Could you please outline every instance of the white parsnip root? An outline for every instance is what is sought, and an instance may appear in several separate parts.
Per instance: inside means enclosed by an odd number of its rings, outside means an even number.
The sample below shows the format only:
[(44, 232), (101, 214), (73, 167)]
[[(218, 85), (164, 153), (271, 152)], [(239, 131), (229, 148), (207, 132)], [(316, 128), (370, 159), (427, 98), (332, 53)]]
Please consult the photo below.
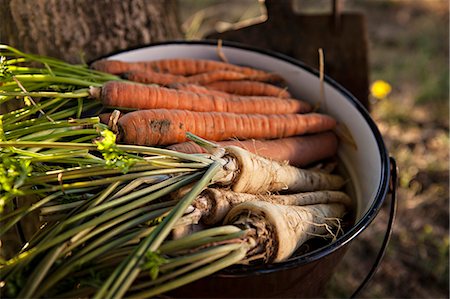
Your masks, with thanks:
[(248, 252), (247, 258), (254, 256), (260, 258), (269, 263), (274, 262), (281, 262), (287, 259), (305, 242), (311, 238), (319, 236), (329, 238), (335, 238), (340, 228), (340, 220), (344, 215), (346, 210), (344, 205), (335, 203), (327, 204), (320, 204), (304, 206), (289, 206), (259, 201), (241, 203), (233, 208), (228, 214), (225, 219), (225, 223), (235, 225), (244, 229), (251, 229), (253, 233), (250, 238), (257, 244), (253, 249)]
[(222, 172), (219, 176), (215, 178), (217, 183), (230, 186), (236, 192), (258, 194), (269, 192), (285, 191), (290, 193), (323, 190), (338, 190), (342, 188), (345, 182), (341, 176), (298, 168), (262, 157), (235, 146), (226, 147), (227, 154), (223, 157), (227, 162), (223, 168), (229, 172)]
[[(227, 146), (220, 156), (223, 166), (222, 170), (213, 180), (217, 185), (232, 188), (230, 190), (211, 188), (204, 190), (194, 203), (195, 211), (183, 217), (176, 226), (173, 233), (173, 237), (181, 237), (189, 233), (200, 221), (207, 225), (213, 225), (221, 222), (232, 207), (243, 202), (261, 200), (288, 205), (301, 205), (338, 202), (348, 207), (351, 205), (351, 200), (344, 192), (336, 191), (344, 187), (345, 181), (341, 176), (324, 172), (303, 169), (268, 159), (236, 146)], [(189, 191), (191, 187), (184, 188), (171, 195), (178, 197)], [(272, 192), (278, 192), (289, 193), (289, 195), (272, 195)]]
[(263, 201), (285, 205), (295, 205), (299, 206), (317, 204), (340, 203), (349, 208), (352, 204), (352, 200), (346, 193), (339, 191), (319, 191), (280, 195), (268, 194), (256, 194), (240, 193), (225, 189), (213, 188), (207, 188), (197, 197), (193, 204), (197, 213), (200, 211), (201, 215), (201, 221), (208, 225), (213, 225), (221, 222), (232, 208), (240, 203), (252, 201)]

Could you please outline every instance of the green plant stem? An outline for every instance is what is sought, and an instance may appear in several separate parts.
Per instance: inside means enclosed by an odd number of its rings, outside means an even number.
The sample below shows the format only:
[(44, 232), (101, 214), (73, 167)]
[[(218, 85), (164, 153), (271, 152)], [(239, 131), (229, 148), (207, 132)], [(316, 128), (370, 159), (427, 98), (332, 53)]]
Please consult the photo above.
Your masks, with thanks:
[[(178, 158), (184, 160), (197, 162), (207, 164), (204, 166), (211, 164), (212, 160), (204, 156), (188, 154), (160, 148), (140, 146), (130, 145), (120, 145), (120, 144), (116, 147), (120, 150), (127, 152), (131, 152), (150, 155), (159, 155), (173, 157)], [(79, 149), (83, 149), (96, 150), (97, 146), (93, 144), (85, 143), (80, 143), (76, 144), (64, 142), (49, 142), (7, 141), (0, 141), (0, 147), (6, 147), (10, 146), (17, 147), (49, 148), (60, 148)]]
[(158, 176), (153, 176), (141, 177), (134, 180), (133, 180), (123, 187), (110, 198), (110, 200), (112, 200), (128, 194), (137, 190), (140, 190), (138, 189), (142, 184), (148, 185), (152, 185), (161, 182), (170, 178), (170, 176), (168, 175), (156, 175)]
[(67, 84), (75, 86), (92, 87), (90, 86), (100, 87), (104, 84), (80, 79), (74, 77), (70, 77), (54, 76), (42, 74), (27, 74), (25, 75), (15, 75), (14, 77), (21, 82), (39, 82), (60, 83)]
[(69, 190), (65, 192), (59, 191), (49, 195), (44, 198), (33, 204), (29, 207), (24, 210), (12, 220), (9, 222), (5, 224), (0, 227), (0, 236), (2, 236), (12, 227), (24, 217), (29, 214), (38, 209), (52, 200), (57, 198), (64, 194), (74, 194), (82, 192), (87, 192), (95, 188), (90, 187), (92, 188), (75, 189)]
[[(82, 205), (77, 207), (68, 213), (66, 219), (61, 222), (55, 229), (50, 231), (45, 237), (41, 243), (41, 244), (45, 244), (45, 242), (57, 236), (57, 234), (61, 232), (65, 227), (64, 223), (68, 221), (67, 220), (81, 212), (89, 209), (101, 203), (106, 199), (119, 187), (122, 182), (118, 181), (111, 184), (105, 189), (100, 192), (96, 195), (86, 200)], [(76, 243), (76, 240), (71, 239), (71, 244)], [(84, 231), (85, 235), (89, 231)], [(85, 190), (88, 191), (90, 190)]]
[(134, 291), (150, 287), (156, 285), (160, 284), (173, 278), (179, 277), (183, 274), (193, 270), (199, 267), (212, 262), (220, 258), (241, 247), (241, 244), (234, 243), (236, 244), (232, 244), (217, 246), (196, 254), (185, 256), (183, 261), (178, 260), (176, 261), (169, 261), (168, 264), (165, 264), (160, 267), (160, 272), (167, 271), (162, 267), (169, 265), (173, 268), (175, 268), (181, 265), (188, 265), (178, 269), (161, 275), (156, 279), (148, 282), (144, 282), (136, 285), (130, 288), (130, 291)]
[(179, 287), (187, 284), (194, 281), (212, 274), (229, 266), (235, 264), (245, 258), (247, 252), (247, 248), (241, 245), (241, 247), (229, 253), (229, 254), (222, 258), (195, 271), (180, 277), (156, 287), (149, 290), (128, 296), (126, 297), (130, 299), (145, 298), (150, 298), (159, 294), (161, 294)]
[(109, 74), (94, 70), (89, 69), (84, 65), (76, 65), (67, 63), (61, 60), (50, 57), (43, 56), (30, 54), (22, 52), (15, 48), (4, 44), (0, 44), (0, 50), (10, 51), (2, 54), (6, 56), (19, 57), (16, 59), (26, 59), (30, 61), (34, 61), (39, 62), (45, 65), (63, 70), (81, 75), (96, 75), (109, 80), (120, 79), (117, 76)]
[(61, 246), (51, 250), (51, 252), (45, 256), (45, 257), (39, 264), (27, 281), (27, 282), (19, 294), (18, 298), (32, 298), (35, 291), (39, 286), (39, 285), (45, 277), (48, 272), (53, 264), (56, 260), (60, 253), (63, 249), (63, 246)]
[(126, 174), (123, 175), (104, 178), (89, 181), (60, 184), (59, 185), (39, 190), (41, 192), (52, 192), (60, 190), (69, 190), (75, 188), (81, 188), (93, 186), (107, 185), (116, 181), (128, 181), (137, 178), (141, 176), (145, 176), (165, 174), (171, 174), (187, 172), (193, 172), (197, 170), (193, 169), (188, 169), (180, 168), (178, 169), (169, 169), (153, 170), (145, 172)]
[[(84, 224), (84, 228), (79, 226), (77, 231), (77, 227), (68, 233), (58, 238), (60, 239), (55, 240), (58, 233), (61, 232), (65, 225), (57, 225), (55, 224), (47, 229), (44, 234), (39, 234), (34, 236), (24, 247), (18, 255), (7, 261), (2, 265), (1, 264), (0, 268), (4, 274), (9, 273), (12, 269), (17, 271), (20, 267), (18, 264), (22, 263), (22, 265), (27, 261), (33, 258), (38, 254), (43, 251), (67, 239), (80, 232), (89, 228), (89, 225)], [(106, 198), (121, 182), (115, 182), (101, 192), (100, 191), (99, 198)], [(35, 248), (31, 246), (35, 244)], [(89, 191), (89, 188), (84, 190)]]
[[(206, 247), (208, 248), (189, 254), (185, 254), (179, 257), (173, 258), (171, 259), (165, 264), (160, 267), (160, 271), (163, 272), (172, 270), (181, 266), (195, 262), (211, 255), (214, 255), (221, 252), (230, 252), (240, 247), (242, 242), (240, 241), (231, 244), (219, 245), (211, 247)], [(195, 249), (196, 247), (194, 244), (191, 248)]]
[[(185, 177), (177, 177), (171, 178), (143, 189), (130, 194), (107, 202), (101, 205), (89, 209), (72, 217), (71, 219), (67, 220), (67, 224), (69, 224), (86, 217), (94, 215), (120, 205), (124, 205), (120, 208), (125, 212), (127, 212), (142, 205), (146, 203), (149, 198), (153, 200), (154, 193), (158, 190), (162, 190), (171, 186), (176, 185), (185, 180), (192, 180), (201, 174), (192, 174)], [(130, 202), (127, 204), (125, 203)]]
[(166, 237), (170, 232), (176, 222), (182, 215), (187, 208), (203, 189), (203, 188), (209, 184), (212, 179), (223, 166), (218, 162), (213, 162), (204, 175), (183, 198), (165, 219), (155, 229), (148, 237), (143, 240), (133, 253), (132, 255), (119, 265), (95, 296), (95, 298), (109, 297), (120, 298), (123, 296), (139, 273), (140, 271), (139, 265), (141, 262), (143, 257), (147, 251), (156, 251)]
[(77, 207), (84, 203), (83, 199), (78, 201), (75, 201), (68, 203), (57, 204), (49, 206), (46, 206), (40, 209), (40, 213), (41, 217), (43, 215), (58, 213), (67, 211)]
[[(145, 214), (139, 217), (133, 218), (144, 211), (136, 211), (130, 215), (126, 215), (126, 217), (120, 217), (107, 225), (108, 228), (126, 220), (130, 220), (117, 228), (104, 235), (100, 238), (91, 243), (72, 257), (70, 261), (60, 266), (45, 282), (41, 287), (37, 296), (43, 294), (72, 271), (76, 267), (81, 265), (104, 253), (108, 250), (110, 250), (124, 244), (138, 235), (140, 232), (138, 231), (134, 233), (123, 236), (115, 240), (109, 240), (113, 237), (129, 228), (131, 228), (161, 215), (169, 210), (169, 208), (165, 208), (153, 211)], [(95, 235), (107, 228), (101, 228)]]
[[(24, 115), (15, 119), (11, 119), (18, 122), (9, 121), (10, 122), (4, 122), (4, 127), (5, 131), (10, 131), (19, 129), (24, 127), (28, 127), (32, 126), (36, 124), (44, 123), (48, 123), (48, 119), (40, 117), (36, 118), (33, 118), (19, 122), (17, 121), (29, 116), (28, 114), (24, 114)], [(76, 113), (74, 106), (66, 109), (58, 111), (52, 111), (48, 113), (55, 122), (62, 119), (66, 119), (72, 116)], [(96, 102), (91, 102), (84, 105), (84, 109), (87, 110), (92, 109), (100, 104)]]
[(57, 98), (49, 100), (48, 100), (37, 103), (36, 106), (31, 106), (12, 111), (3, 115), (3, 123), (6, 129), (7, 125), (8, 125), (12, 123), (16, 123), (26, 117), (36, 113), (40, 110), (46, 109), (46, 108), (51, 106), (59, 102), (61, 102), (62, 98)]
[[(200, 231), (176, 240), (171, 240), (166, 242), (159, 247), (160, 252), (167, 253), (178, 251), (200, 246), (208, 243), (203, 241), (212, 237), (222, 236), (227, 236), (237, 234), (241, 234), (245, 232), (236, 226), (228, 225), (221, 226), (215, 227)], [(233, 236), (233, 238), (239, 237), (242, 235), (236, 235), (238, 236)]]
[[(104, 224), (93, 230), (82, 238), (71, 244), (63, 254), (66, 254), (73, 250), (80, 245), (99, 234), (118, 224), (123, 223), (123, 224), (113, 229), (104, 235), (92, 242), (87, 246), (82, 249), (81, 255), (89, 251), (96, 246), (103, 243), (110, 238), (128, 229), (155, 218), (160, 217), (176, 204), (175, 200), (170, 202), (165, 202), (151, 205), (147, 207), (142, 207), (124, 214), (111, 221)], [(146, 213), (139, 217), (137, 217), (143, 213)]]
[[(42, 242), (37, 246), (26, 251), (7, 261), (3, 266), (2, 271), (9, 269), (18, 263), (24, 262), (35, 256), (39, 253), (52, 247), (70, 238), (80, 232), (93, 227), (101, 223), (105, 222), (142, 205), (146, 203), (154, 200), (170, 193), (185, 185), (190, 183), (197, 178), (200, 174), (193, 174), (151, 194), (142, 199), (133, 202), (129, 204), (94, 218), (82, 224), (76, 226), (66, 231), (59, 235), (55, 236)], [(73, 218), (58, 226), (58, 230), (60, 230), (69, 224), (74, 222)], [(75, 217), (79, 221), (78, 213)]]
[[(99, 123), (100, 121), (98, 117), (90, 117), (92, 118), (78, 119), (63, 120), (52, 122), (46, 122), (38, 124), (33, 124), (33, 126), (9, 131), (5, 132), (5, 136), (11, 139), (17, 139), (21, 136), (28, 135), (33, 133), (51, 129), (64, 128), (76, 127), (83, 126), (91, 126)], [(27, 140), (26, 137), (22, 140)]]
[(23, 97), (27, 96), (34, 97), (39, 97), (62, 98), (86, 98), (90, 96), (89, 89), (81, 89), (71, 92), (64, 92), (42, 91), (31, 92), (15, 91), (9, 91), (11, 92), (6, 91), (2, 91), (0, 92), (0, 96), (6, 96)]
[[(89, 165), (84, 167), (79, 167), (72, 169), (67, 169), (51, 171), (47, 172), (47, 174), (40, 175), (36, 175), (33, 180), (35, 184), (44, 182), (48, 183), (58, 181), (60, 175), (65, 180), (81, 179), (92, 176), (96, 176), (111, 175), (123, 173), (123, 171), (119, 169), (113, 168), (107, 168), (103, 165), (91, 165), (87, 164)], [(143, 164), (139, 164), (139, 162), (135, 164), (135, 166), (131, 167), (128, 173), (140, 172), (150, 170), (156, 170), (155, 166), (147, 163)]]
[(76, 130), (69, 128), (58, 130), (51, 130), (40, 132), (35, 133), (37, 134), (31, 134), (19, 139), (23, 141), (28, 140), (38, 141), (57, 140), (68, 137), (77, 136), (75, 137), (86, 135), (91, 136), (92, 139), (98, 137), (98, 131), (95, 129), (80, 129)]

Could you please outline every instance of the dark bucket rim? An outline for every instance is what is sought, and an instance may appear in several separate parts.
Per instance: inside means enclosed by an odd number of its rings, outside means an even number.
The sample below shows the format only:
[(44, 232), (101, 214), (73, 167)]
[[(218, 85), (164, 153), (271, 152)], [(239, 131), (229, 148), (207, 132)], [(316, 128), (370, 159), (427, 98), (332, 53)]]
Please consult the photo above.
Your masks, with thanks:
[[(324, 74), (324, 81), (329, 84), (343, 95), (357, 110), (361, 114), (373, 133), (378, 146), (381, 162), (381, 181), (378, 187), (374, 200), (366, 213), (345, 233), (334, 242), (325, 246), (305, 254), (291, 258), (283, 262), (258, 266), (248, 266), (223, 270), (217, 275), (231, 277), (266, 274), (282, 270), (286, 270), (316, 261), (330, 254), (348, 244), (369, 226), (378, 213), (387, 195), (389, 187), (390, 169), (389, 156), (381, 134), (377, 126), (367, 110), (349, 91), (330, 77)], [(222, 40), (222, 46), (226, 47), (239, 49), (262, 54), (274, 58), (290, 63), (302, 69), (319, 78), (319, 71), (298, 60), (281, 53), (274, 51), (260, 48), (237, 42)], [(111, 56), (135, 50), (159, 46), (170, 45), (194, 45), (217, 46), (219, 40), (209, 39), (191, 41), (189, 40), (173, 40), (150, 43), (149, 44), (116, 51), (98, 58), (98, 59), (107, 58)]]

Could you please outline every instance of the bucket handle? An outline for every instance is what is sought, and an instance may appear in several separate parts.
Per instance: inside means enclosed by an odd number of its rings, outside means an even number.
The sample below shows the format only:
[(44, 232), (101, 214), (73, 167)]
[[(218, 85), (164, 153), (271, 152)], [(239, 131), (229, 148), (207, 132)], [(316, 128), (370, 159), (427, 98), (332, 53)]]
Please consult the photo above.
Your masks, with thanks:
[(361, 291), (365, 288), (368, 283), (372, 278), (378, 269), (384, 256), (391, 236), (393, 231), (393, 225), (395, 221), (396, 214), (397, 208), (397, 197), (398, 175), (398, 170), (396, 162), (393, 157), (389, 157), (390, 163), (390, 170), (391, 174), (389, 184), (389, 192), (391, 195), (391, 202), (390, 209), (389, 220), (387, 224), (385, 235), (381, 246), (376, 258), (370, 270), (365, 278), (359, 286), (353, 293), (350, 298), (356, 298)]

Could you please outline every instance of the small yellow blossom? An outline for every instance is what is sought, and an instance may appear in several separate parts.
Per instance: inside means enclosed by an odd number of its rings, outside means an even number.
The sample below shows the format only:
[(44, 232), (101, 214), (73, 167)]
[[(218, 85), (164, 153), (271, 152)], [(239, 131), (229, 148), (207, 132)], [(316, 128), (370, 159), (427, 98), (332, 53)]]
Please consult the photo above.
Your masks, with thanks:
[(371, 95), (380, 100), (386, 98), (386, 96), (390, 93), (392, 89), (390, 84), (382, 80), (377, 80), (373, 82), (371, 86)]

